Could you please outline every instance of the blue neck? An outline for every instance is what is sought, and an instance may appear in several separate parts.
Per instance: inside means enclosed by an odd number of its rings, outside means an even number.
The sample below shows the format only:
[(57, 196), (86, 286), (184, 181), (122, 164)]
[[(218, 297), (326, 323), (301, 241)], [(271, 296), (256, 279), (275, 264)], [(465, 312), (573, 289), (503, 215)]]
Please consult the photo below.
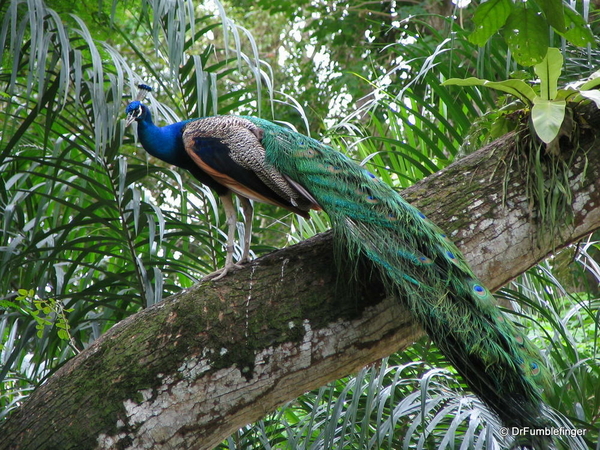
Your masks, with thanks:
[(150, 111), (143, 105), (144, 113), (138, 121), (138, 136), (141, 143), (144, 148), (149, 154), (162, 160), (169, 164), (175, 165), (184, 168), (188, 168), (191, 162), (191, 160), (184, 149), (182, 137), (182, 130), (187, 121), (180, 122), (162, 127), (158, 127), (153, 123)]

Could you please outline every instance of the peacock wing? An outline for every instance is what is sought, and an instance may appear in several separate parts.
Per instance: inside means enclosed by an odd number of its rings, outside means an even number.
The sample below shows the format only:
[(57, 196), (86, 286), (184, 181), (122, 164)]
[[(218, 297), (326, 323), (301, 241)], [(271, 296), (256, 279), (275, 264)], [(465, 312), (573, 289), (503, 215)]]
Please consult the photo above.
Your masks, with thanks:
[(265, 160), (265, 150), (261, 143), (263, 134), (262, 129), (246, 119), (235, 116), (216, 116), (190, 121), (184, 128), (182, 137), (187, 153), (198, 166), (216, 180), (238, 194), (250, 199), (283, 207), (305, 217), (309, 209), (318, 209), (318, 205), (306, 190), (286, 178)]

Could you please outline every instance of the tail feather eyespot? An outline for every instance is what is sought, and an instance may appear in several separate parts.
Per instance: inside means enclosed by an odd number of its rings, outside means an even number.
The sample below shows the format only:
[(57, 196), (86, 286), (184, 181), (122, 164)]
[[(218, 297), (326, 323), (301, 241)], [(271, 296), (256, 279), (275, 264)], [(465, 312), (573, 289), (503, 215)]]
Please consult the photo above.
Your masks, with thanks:
[(430, 258), (427, 257), (423, 255), (422, 255), (417, 258), (418, 260), (421, 264), (425, 264), (430, 265), (428, 264), (433, 264), (434, 261)]

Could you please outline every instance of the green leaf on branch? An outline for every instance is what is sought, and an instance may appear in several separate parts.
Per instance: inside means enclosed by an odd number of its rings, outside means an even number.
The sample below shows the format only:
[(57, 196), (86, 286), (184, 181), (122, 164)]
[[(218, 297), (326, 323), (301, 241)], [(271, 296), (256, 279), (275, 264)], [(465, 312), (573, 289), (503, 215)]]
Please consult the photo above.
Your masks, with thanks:
[(549, 100), (538, 97), (534, 100), (534, 105), (531, 111), (531, 117), (534, 128), (539, 138), (544, 142), (548, 144), (554, 140), (558, 134), (561, 126), (564, 120), (566, 108), (566, 101), (562, 100)]
[(541, 62), (547, 53), (549, 42), (548, 25), (542, 14), (530, 8), (514, 8), (507, 21), (504, 31), (505, 38), (513, 57), (517, 63), (525, 66), (529, 66), (537, 64)]
[(475, 29), (469, 36), (469, 41), (479, 46), (483, 46), (491, 36), (499, 30), (506, 22), (512, 10), (513, 4), (510, 0), (491, 0), (479, 5), (476, 10), (473, 17), (473, 21), (475, 25)]
[(443, 86), (449, 85), (466, 86), (483, 86), (501, 91), (515, 96), (522, 100), (526, 104), (531, 105), (536, 95), (535, 91), (526, 83), (522, 80), (511, 79), (497, 82), (493, 82), (488, 80), (472, 77), (464, 79), (452, 78), (442, 83)]
[(556, 48), (549, 48), (544, 60), (540, 63), (534, 66), (534, 70), (540, 81), (540, 95), (543, 100), (552, 100), (556, 98), (558, 89), (558, 80), (562, 71), (563, 61), (563, 57), (561, 51)]
[(559, 34), (566, 38), (571, 43), (578, 46), (585, 46), (589, 44), (595, 45), (594, 35), (583, 17), (573, 8), (568, 4), (564, 3), (564, 7), (566, 31), (564, 33), (557, 30)]
[(545, 14), (547, 22), (552, 27), (559, 32), (565, 32), (565, 15), (562, 0), (537, 0), (536, 2)]

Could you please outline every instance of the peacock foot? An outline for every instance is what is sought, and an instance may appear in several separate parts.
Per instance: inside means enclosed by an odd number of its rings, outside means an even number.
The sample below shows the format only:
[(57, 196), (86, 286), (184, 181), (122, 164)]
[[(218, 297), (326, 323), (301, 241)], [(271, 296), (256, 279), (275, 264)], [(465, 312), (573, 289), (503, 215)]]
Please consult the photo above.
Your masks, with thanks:
[(233, 263), (226, 265), (222, 268), (210, 273), (204, 277), (204, 280), (209, 280), (216, 281), (225, 277), (229, 273), (231, 269), (240, 269), (244, 267), (244, 264), (250, 260), (242, 261), (241, 260), (237, 263)]

